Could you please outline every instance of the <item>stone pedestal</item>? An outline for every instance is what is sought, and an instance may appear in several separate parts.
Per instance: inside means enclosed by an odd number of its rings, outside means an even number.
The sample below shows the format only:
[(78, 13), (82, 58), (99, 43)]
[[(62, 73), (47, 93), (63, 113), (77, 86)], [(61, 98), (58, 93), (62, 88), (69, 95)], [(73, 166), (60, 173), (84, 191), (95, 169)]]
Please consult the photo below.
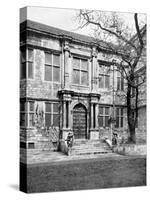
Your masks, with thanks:
[(90, 129), (90, 138), (88, 139), (92, 140), (96, 140), (100, 139), (99, 136), (99, 129)]

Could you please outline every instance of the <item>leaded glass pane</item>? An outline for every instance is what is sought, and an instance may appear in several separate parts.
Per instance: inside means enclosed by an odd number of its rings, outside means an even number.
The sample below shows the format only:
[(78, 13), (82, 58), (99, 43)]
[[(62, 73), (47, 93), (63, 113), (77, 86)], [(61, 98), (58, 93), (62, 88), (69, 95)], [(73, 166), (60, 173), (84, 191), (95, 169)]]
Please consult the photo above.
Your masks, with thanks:
[(105, 116), (105, 127), (109, 127), (109, 122), (108, 124), (109, 116)]
[(28, 61), (32, 62), (33, 60), (33, 50), (29, 49), (28, 49), (27, 53), (28, 51), (28, 59), (27, 57)]
[(122, 76), (121, 81), (121, 90), (124, 90), (124, 80)]
[(88, 85), (88, 72), (81, 71), (81, 85)]
[(45, 125), (48, 129), (51, 125), (51, 114), (47, 113), (45, 113)]
[(123, 117), (121, 117), (121, 127), (123, 127)]
[(53, 106), (53, 111), (54, 113), (58, 113), (59, 111), (59, 104), (58, 103), (54, 103)]
[(25, 111), (26, 109), (26, 103), (24, 102), (20, 102), (20, 111)]
[(45, 106), (45, 111), (47, 112), (51, 112), (51, 103), (46, 103)]
[(29, 127), (35, 126), (34, 125), (34, 115), (35, 114), (31, 113), (29, 115)]
[(45, 53), (45, 64), (52, 65), (52, 54), (48, 53)]
[(47, 65), (45, 65), (45, 80), (48, 81), (52, 81), (52, 67)]
[(105, 115), (109, 115), (109, 107), (105, 107)]
[(26, 63), (22, 63), (21, 66), (21, 79), (27, 78), (26, 77)]
[(116, 123), (115, 127), (118, 128), (119, 128), (119, 117), (116, 117)]
[(78, 69), (80, 69), (80, 59), (76, 58), (73, 58), (73, 68)]
[(117, 77), (117, 90), (121, 90), (120, 89), (121, 82), (120, 77)]
[(59, 124), (59, 115), (57, 114), (53, 114), (53, 126), (57, 126), (58, 128)]
[(60, 64), (60, 56), (58, 55), (53, 55), (53, 65), (55, 66), (59, 66)]
[(28, 62), (28, 78), (33, 78), (33, 63), (32, 62)]
[(22, 64), (24, 62), (26, 62), (26, 51), (22, 51), (21, 54), (21, 60)]
[(100, 106), (99, 109), (99, 114), (102, 115), (103, 115), (103, 107)]
[(101, 75), (99, 77), (99, 88), (104, 88), (104, 77), (105, 76)]
[(24, 126), (25, 128), (26, 123), (25, 122), (26, 118), (26, 114), (25, 113), (21, 113), (20, 116), (20, 126)]
[(103, 117), (101, 115), (99, 118), (99, 126), (102, 127), (103, 127)]
[(53, 67), (53, 81), (58, 82), (60, 81), (60, 68), (58, 67)]
[(123, 108), (121, 108), (121, 116), (123, 116)]
[(73, 83), (76, 84), (80, 84), (80, 71), (78, 70), (73, 70)]
[(106, 75), (105, 78), (105, 88), (109, 88), (110, 84), (110, 77)]
[(88, 61), (86, 60), (81, 60), (81, 70), (89, 71), (88, 70)]
[(116, 116), (119, 116), (119, 108), (116, 108)]

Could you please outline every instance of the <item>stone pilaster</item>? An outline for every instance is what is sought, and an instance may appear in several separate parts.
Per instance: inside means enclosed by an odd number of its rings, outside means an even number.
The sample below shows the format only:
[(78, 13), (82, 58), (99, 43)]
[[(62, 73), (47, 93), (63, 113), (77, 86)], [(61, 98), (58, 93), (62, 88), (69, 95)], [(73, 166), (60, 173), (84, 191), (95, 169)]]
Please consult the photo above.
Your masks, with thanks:
[(99, 126), (98, 125), (98, 119), (99, 109), (98, 104), (95, 104), (95, 116), (96, 114), (95, 118), (96, 122), (95, 120), (95, 126), (97, 130)]
[(92, 60), (91, 65), (91, 89), (92, 91), (96, 91), (97, 87), (97, 52), (96, 47), (93, 47), (92, 49), (91, 62)]
[[(91, 109), (90, 116), (90, 125), (91, 123), (90, 130), (90, 137), (89, 139), (93, 140), (97, 140), (99, 139), (99, 135), (98, 120), (98, 104), (100, 96), (101, 95), (94, 93), (89, 94), (91, 95), (90, 100), (90, 111)], [(93, 121), (94, 120), (96, 121)]]
[(91, 103), (90, 106), (90, 111), (91, 109), (90, 116), (90, 128), (93, 129), (93, 103)]
[(63, 101), (63, 128), (66, 128), (66, 101)]
[(71, 118), (71, 101), (69, 101), (68, 104), (68, 118), (69, 122), (68, 123), (70, 129), (72, 127)]
[(64, 53), (64, 87), (68, 89), (70, 86), (70, 49), (69, 44), (66, 40), (64, 43), (64, 49), (63, 47)]

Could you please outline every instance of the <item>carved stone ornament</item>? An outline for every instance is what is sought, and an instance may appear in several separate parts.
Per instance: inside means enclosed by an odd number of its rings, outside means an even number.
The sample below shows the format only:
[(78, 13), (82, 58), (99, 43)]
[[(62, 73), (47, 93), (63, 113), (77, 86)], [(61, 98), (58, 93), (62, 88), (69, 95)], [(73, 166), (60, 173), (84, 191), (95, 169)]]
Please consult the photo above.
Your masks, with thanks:
[(64, 45), (63, 49), (65, 53), (66, 50), (69, 54), (69, 58), (71, 56), (71, 52), (70, 47), (68, 42), (65, 42)]
[(92, 52), (92, 59), (93, 57), (97, 58), (98, 53), (95, 47), (94, 49), (93, 47)]

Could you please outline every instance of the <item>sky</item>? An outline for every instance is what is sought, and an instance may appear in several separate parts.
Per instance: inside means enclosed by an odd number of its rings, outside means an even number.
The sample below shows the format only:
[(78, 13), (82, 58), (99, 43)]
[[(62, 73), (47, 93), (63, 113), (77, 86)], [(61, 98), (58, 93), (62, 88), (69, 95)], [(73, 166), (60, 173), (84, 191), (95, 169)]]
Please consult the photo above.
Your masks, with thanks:
[[(24, 11), (23, 13), (24, 10), (21, 10), (20, 17), (20, 22), (24, 21), (26, 18), (31, 20), (35, 21), (48, 25), (56, 27), (62, 29), (74, 32), (81, 34), (92, 36), (92, 33), (90, 28), (88, 27), (83, 28), (85, 29), (78, 29), (78, 27), (79, 25), (76, 17), (79, 11), (80, 10), (74, 9), (64, 9), (58, 8), (40, 7), (34, 7), (30, 6), (32, 7), (27, 7), (27, 17)], [(133, 26), (134, 21), (133, 20), (133, 14), (131, 13), (119, 13), (120, 15), (126, 22), (128, 24), (131, 26)], [(142, 18), (145, 19), (145, 15), (141, 14)]]

